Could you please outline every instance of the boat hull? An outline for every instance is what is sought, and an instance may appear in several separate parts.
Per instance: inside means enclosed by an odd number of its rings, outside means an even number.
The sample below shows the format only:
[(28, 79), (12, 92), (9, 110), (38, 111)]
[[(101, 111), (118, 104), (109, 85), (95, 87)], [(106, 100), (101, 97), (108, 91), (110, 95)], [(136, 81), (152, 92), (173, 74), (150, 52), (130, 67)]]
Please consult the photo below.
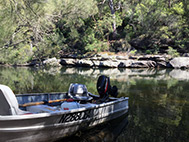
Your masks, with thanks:
[(120, 117), (128, 112), (128, 98), (123, 97), (111, 102), (96, 105), (88, 107), (80, 108), (69, 111), (49, 113), (31, 114), (24, 115), (6, 116), (0, 117), (0, 141), (7, 142), (35, 142), (33, 141), (39, 142), (48, 141), (48, 142), (56, 140), (73, 134), (80, 130), (86, 129), (108, 121)]

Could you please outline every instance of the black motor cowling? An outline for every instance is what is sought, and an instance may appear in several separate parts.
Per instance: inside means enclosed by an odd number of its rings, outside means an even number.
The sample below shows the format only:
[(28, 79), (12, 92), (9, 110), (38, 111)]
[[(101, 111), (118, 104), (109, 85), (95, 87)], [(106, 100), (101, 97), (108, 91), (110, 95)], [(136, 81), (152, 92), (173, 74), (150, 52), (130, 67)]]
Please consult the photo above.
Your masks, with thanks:
[(117, 97), (118, 93), (118, 90), (116, 86), (111, 87), (110, 82), (110, 78), (104, 75), (100, 75), (102, 76), (99, 76), (97, 83), (97, 90), (100, 96), (100, 98), (110, 97), (108, 96), (110, 95), (114, 97)]

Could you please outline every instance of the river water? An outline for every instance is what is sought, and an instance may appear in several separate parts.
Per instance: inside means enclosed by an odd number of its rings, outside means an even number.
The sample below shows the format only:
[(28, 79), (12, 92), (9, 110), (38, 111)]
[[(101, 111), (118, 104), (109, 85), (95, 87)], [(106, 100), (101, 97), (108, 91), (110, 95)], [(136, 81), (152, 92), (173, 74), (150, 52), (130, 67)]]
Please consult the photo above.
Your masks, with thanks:
[(184, 70), (176, 69), (178, 70), (158, 69), (100, 69), (78, 68), (22, 68), (0, 67), (0, 84), (4, 84), (9, 86), (13, 90), (15, 94), (38, 92), (63, 92), (67, 91), (70, 83), (80, 83), (85, 84), (90, 92), (97, 94), (96, 87), (96, 82), (99, 75), (106, 75), (110, 77), (111, 85), (116, 85), (119, 89), (119, 97), (124, 96), (129, 98), (129, 111), (128, 115), (101, 126), (99, 126), (87, 131), (81, 132), (71, 137), (61, 140), (60, 142), (66, 141), (69, 142), (85, 142), (89, 141), (94, 142), (164, 142), (187, 142), (189, 139), (189, 70)]

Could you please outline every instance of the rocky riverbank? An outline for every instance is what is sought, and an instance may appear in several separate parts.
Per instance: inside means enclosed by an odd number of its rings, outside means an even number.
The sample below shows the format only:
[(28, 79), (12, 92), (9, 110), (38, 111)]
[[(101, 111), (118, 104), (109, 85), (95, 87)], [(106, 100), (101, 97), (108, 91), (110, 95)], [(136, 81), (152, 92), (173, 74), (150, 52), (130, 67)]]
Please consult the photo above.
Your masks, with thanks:
[(89, 57), (87, 56), (79, 57), (71, 55), (60, 58), (62, 59), (52, 58), (44, 60), (42, 63), (32, 63), (32, 65), (39, 66), (62, 66), (85, 67), (96, 68), (100, 67), (113, 68), (184, 68), (188, 69), (189, 67), (189, 57), (178, 57), (172, 58), (171, 56), (167, 55), (148, 55), (140, 56), (114, 55), (103, 54), (99, 54), (94, 56)]

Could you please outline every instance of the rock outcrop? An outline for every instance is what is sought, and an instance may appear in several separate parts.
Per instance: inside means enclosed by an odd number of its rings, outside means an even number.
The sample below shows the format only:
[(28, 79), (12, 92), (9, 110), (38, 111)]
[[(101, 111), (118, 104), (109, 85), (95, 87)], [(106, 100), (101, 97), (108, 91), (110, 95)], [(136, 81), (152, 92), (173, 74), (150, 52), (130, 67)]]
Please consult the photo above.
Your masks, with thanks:
[(174, 58), (171, 60), (170, 61), (170, 65), (174, 68), (189, 68), (189, 57), (178, 57)]
[(140, 56), (129, 56), (131, 57), (125, 56), (120, 56), (110, 55), (112, 56), (104, 55), (97, 55), (99, 56), (80, 58), (81, 59), (73, 58), (62, 58), (60, 63), (63, 65), (79, 66), (92, 67), (99, 67), (118, 68), (150, 68), (163, 67), (167, 67), (168, 63), (166, 61), (167, 56), (154, 55)]
[(156, 68), (160, 67), (167, 68), (189, 68), (189, 57), (181, 57), (171, 58), (170, 56), (166, 55), (155, 55), (135, 56), (129, 56), (131, 57), (126, 56), (122, 56), (110, 55), (112, 56), (106, 55), (95, 55), (97, 56), (89, 57), (80, 57), (78, 58), (74, 56), (74, 58), (68, 57), (70, 58), (67, 57), (59, 59), (53, 58), (44, 60), (42, 63), (42, 65), (49, 66), (72, 66), (91, 67), (98, 67), (117, 68)]
[(57, 66), (55, 67), (61, 66), (60, 61), (60, 59), (56, 59), (55, 57), (53, 58), (47, 59), (42, 62), (42, 65), (49, 66)]

